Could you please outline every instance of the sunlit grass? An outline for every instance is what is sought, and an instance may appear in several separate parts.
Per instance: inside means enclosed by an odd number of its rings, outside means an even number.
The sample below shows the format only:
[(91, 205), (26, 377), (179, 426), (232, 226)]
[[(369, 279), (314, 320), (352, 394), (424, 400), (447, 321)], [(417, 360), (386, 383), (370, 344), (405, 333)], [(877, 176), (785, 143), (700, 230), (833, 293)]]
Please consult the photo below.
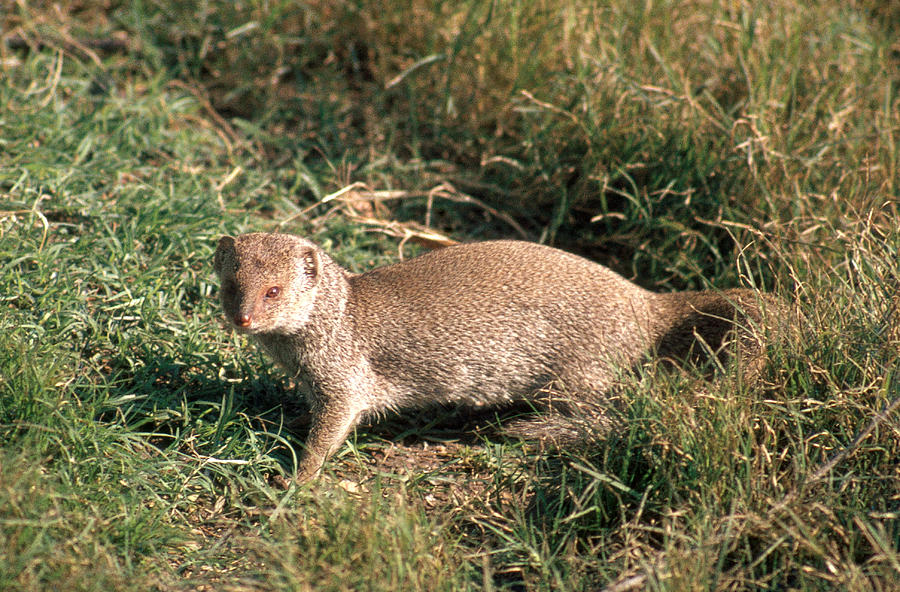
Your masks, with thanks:
[[(883, 411), (900, 396), (898, 142), (900, 138), (899, 15), (880, 4), (595, 3), (591, 2), (417, 3), (185, 3), (29, 8), (22, 2), (3, 15), (0, 72), (0, 589), (497, 590), (593, 590), (619, 583), (655, 590), (799, 589), (891, 590), (900, 582), (900, 419)], [(587, 255), (654, 289), (754, 286), (795, 301), (797, 315), (769, 349), (770, 362), (755, 386), (730, 369), (711, 383), (648, 366), (622, 386), (621, 430), (590, 449), (552, 454), (505, 440), (458, 433), (428, 414), (357, 432), (314, 484), (282, 493), (269, 479), (295, 467), (297, 404), (286, 379), (220, 323), (210, 257), (220, 234), (276, 228), (309, 235), (355, 271), (397, 259), (397, 244), (345, 217), (347, 205), (315, 201), (356, 181), (376, 190), (403, 189), (423, 196), (355, 207), (387, 220), (425, 222), (462, 240), (518, 235), (499, 210), (528, 235)], [(426, 197), (440, 185), (458, 201)]]

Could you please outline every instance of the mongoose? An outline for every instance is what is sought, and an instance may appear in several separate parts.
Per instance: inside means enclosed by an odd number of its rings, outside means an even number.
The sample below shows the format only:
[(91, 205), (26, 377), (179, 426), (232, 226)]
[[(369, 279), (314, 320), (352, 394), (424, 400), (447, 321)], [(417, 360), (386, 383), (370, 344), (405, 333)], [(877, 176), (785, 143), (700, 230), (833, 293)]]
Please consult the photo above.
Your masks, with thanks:
[(221, 282), (221, 300), (227, 320), (237, 331), (247, 334), (292, 377), (302, 378), (310, 388), (312, 422), (296, 481), (311, 479), (361, 419), (400, 409), (439, 404), (495, 405), (521, 401), (548, 402), (548, 391), (575, 405), (555, 405), (551, 412), (573, 415), (576, 407), (601, 405), (620, 369), (632, 366), (649, 353), (677, 359), (701, 350), (695, 340), (698, 335), (713, 349), (718, 349), (736, 326), (748, 350), (759, 346), (750, 329), (761, 320), (760, 295), (750, 290), (655, 293), (641, 288), (602, 265), (557, 249), (527, 242), (501, 240), (452, 246), (360, 274), (344, 270), (313, 242), (288, 234), (254, 233), (220, 239), (213, 263)]

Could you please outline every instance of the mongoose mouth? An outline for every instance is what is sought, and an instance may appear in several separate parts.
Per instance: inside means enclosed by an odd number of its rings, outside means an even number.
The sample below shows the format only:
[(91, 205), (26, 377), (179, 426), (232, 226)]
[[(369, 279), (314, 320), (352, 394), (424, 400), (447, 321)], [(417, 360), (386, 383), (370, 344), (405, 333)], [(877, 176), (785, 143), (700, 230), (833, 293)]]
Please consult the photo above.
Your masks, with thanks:
[(237, 333), (244, 335), (253, 335), (263, 333), (262, 329), (251, 327), (244, 327), (236, 326), (232, 325)]
[(258, 326), (252, 324), (244, 325), (238, 324), (232, 319), (228, 319), (227, 324), (230, 328), (238, 333), (243, 334), (253, 334), (261, 332)]
[(230, 320), (227, 324), (236, 332), (240, 334), (249, 336), (265, 334), (276, 335), (290, 335), (290, 331), (284, 330), (280, 330), (277, 328), (266, 328), (258, 324), (253, 324), (245, 326), (239, 325)]
[(232, 314), (226, 314), (225, 317), (228, 324), (236, 331), (243, 334), (252, 334), (261, 332), (263, 330), (255, 317), (247, 311), (239, 311)]

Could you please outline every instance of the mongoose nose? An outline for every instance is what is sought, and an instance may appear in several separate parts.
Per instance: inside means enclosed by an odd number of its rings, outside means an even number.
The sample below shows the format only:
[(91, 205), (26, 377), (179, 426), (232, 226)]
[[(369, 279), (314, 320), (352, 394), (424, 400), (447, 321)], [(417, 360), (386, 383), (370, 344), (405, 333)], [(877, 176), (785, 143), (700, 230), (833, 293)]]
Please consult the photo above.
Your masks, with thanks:
[(249, 314), (244, 313), (242, 314), (237, 314), (234, 320), (236, 325), (242, 327), (248, 327), (251, 323), (251, 318)]

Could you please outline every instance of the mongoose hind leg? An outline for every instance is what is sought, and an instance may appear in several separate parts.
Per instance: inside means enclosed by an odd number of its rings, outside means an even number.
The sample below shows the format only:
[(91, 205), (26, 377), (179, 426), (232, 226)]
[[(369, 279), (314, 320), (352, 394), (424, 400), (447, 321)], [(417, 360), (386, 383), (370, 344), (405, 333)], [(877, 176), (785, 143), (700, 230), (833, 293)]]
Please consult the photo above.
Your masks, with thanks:
[(577, 409), (565, 413), (557, 409), (551, 409), (535, 415), (511, 420), (503, 426), (503, 433), (511, 437), (548, 446), (552, 448), (569, 448), (588, 443), (609, 433), (612, 426), (612, 420), (606, 412), (598, 406), (592, 405), (587, 409), (581, 406)]
[[(612, 420), (608, 414), (611, 403), (605, 379), (602, 386), (580, 380), (577, 390), (564, 387), (562, 381), (556, 381), (541, 391), (533, 403), (540, 407), (539, 413), (511, 420), (503, 426), (503, 432), (509, 436), (528, 441), (534, 441), (555, 448), (571, 447), (589, 442), (604, 436), (612, 428)], [(574, 384), (570, 379), (568, 385)]]

